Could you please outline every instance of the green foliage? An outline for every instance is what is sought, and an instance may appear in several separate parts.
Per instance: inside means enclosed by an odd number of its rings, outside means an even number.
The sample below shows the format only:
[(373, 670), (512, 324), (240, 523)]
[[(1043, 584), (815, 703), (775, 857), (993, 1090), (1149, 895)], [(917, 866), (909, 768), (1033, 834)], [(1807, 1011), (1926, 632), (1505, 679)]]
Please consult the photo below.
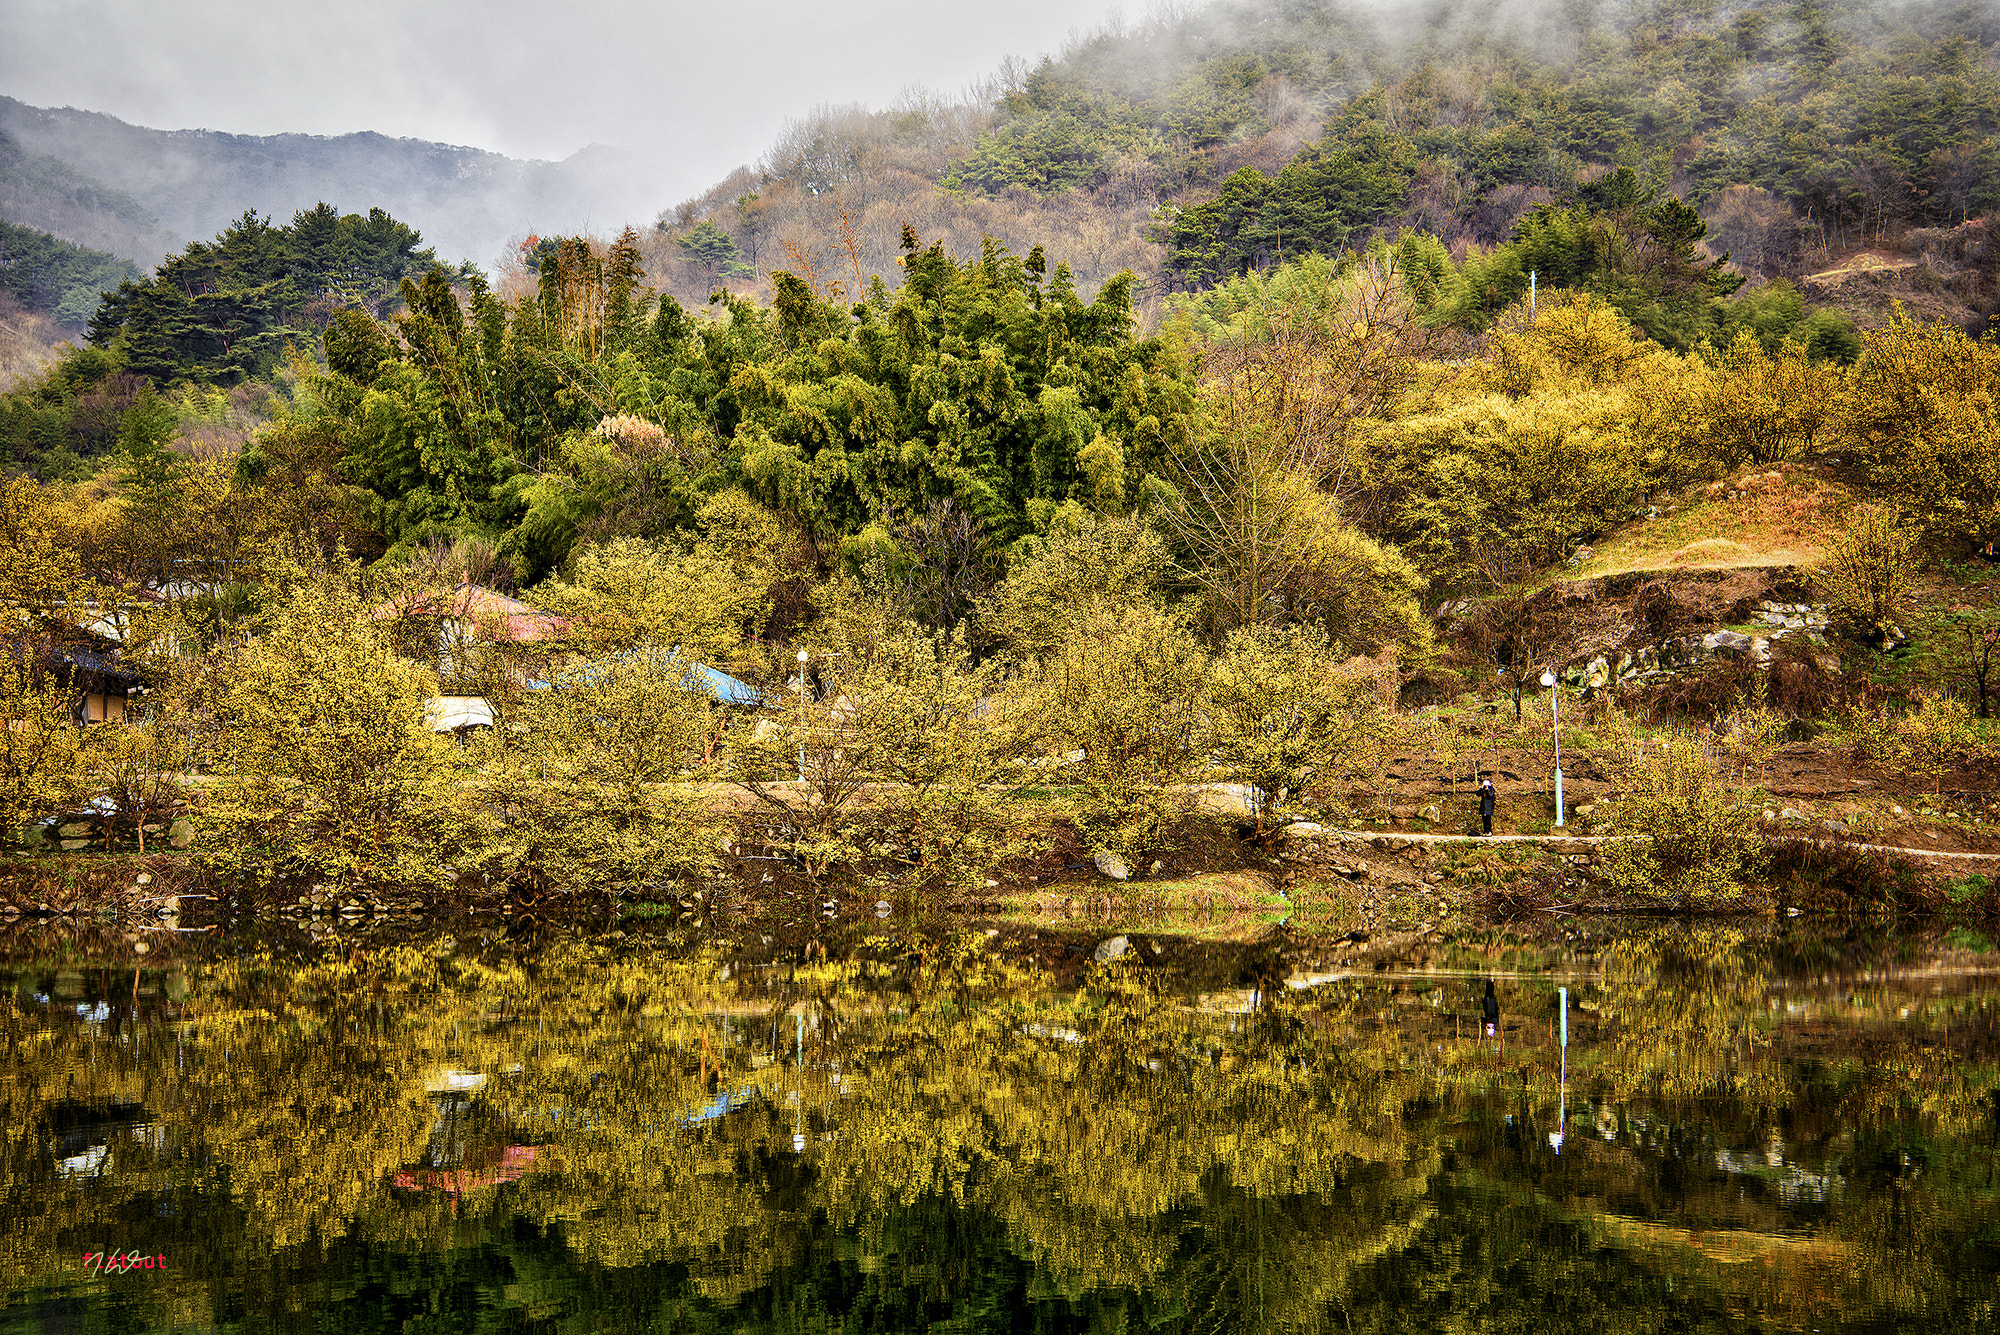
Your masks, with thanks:
[(1165, 265), (1179, 284), (1195, 291), (1301, 255), (1338, 253), (1395, 217), (1403, 202), (1408, 180), (1408, 163), (1383, 160), (1379, 146), (1370, 144), (1357, 152), (1323, 147), (1307, 149), (1274, 178), (1247, 166), (1223, 181), (1212, 200), (1170, 211), (1155, 237), (1169, 248)]
[(280, 363), (287, 340), (319, 325), (343, 307), (376, 305), (392, 295), (405, 277), (436, 265), (432, 252), (418, 249), (419, 234), (374, 208), (367, 217), (344, 215), (322, 202), (281, 228), (249, 211), (210, 242), (195, 242), (165, 261), (151, 278), (120, 283), (90, 321), (90, 342), (113, 353), (127, 370), (160, 384), (189, 379), (225, 384), (269, 376)]
[[(1242, 21), (1234, 9), (1197, 11), (1081, 42), (1010, 82), (989, 130), (947, 179), (956, 188), (989, 192), (1141, 189), (1162, 202), (1203, 184), (1217, 195), (1166, 218), (1163, 230), (1193, 232), (1178, 268), (1212, 281), (1266, 256), (1299, 252), (1316, 226), (1350, 221), (1357, 168), (1386, 186), (1408, 222), (1487, 243), (1517, 216), (1528, 189), (1547, 190), (1605, 214), (1649, 209), (1669, 155), (1699, 205), (1730, 185), (1753, 184), (1791, 203), (1813, 237), (1845, 249), (1903, 225), (1955, 225), (1997, 203), (1992, 136), (2000, 121), (2000, 89), (1982, 58), (1994, 38), (1964, 11), (1914, 10), (1888, 15), (1842, 0), (1800, 17), (1767, 5), (1683, 13), (1668, 25), (1643, 4), (1613, 3), (1542, 15), (1523, 25), (1449, 24), (1420, 17), (1421, 42), (1352, 5), (1304, 5)], [(1692, 239), (1686, 217), (1667, 210), (1625, 235), (1666, 254)], [(1691, 347), (1694, 333), (1655, 292), (1648, 331)], [(1235, 164), (1270, 162), (1290, 151), (1290, 165), (1246, 176)], [(1801, 225), (1787, 218), (1775, 240), (1796, 252)], [(1514, 282), (1511, 266), (1482, 274), (1482, 288)], [(1318, 142), (1306, 142), (1321, 107), (1332, 111)], [(1589, 169), (1646, 165), (1641, 174)]]
[(736, 241), (709, 220), (703, 220), (688, 232), (676, 238), (676, 245), (692, 260), (709, 273), (712, 282), (754, 276), (755, 270), (743, 262)]
[(1114, 280), (1086, 305), (1061, 267), (1044, 283), (1039, 253), (1027, 264), (989, 243), (980, 257), (962, 264), (907, 231), (905, 281), (893, 300), (838, 310), (797, 279), (780, 274), (776, 313), (783, 354), (735, 373), (729, 390), (741, 414), (730, 459), (753, 496), (818, 528), (853, 534), (881, 515), (913, 514), (946, 499), (1003, 542), (1030, 530), (1031, 507), (1068, 501), (1116, 509), (1187, 435), (1192, 396), (1187, 371), (1170, 345), (1133, 338), (1130, 280)]
[(109, 253), (77, 246), (30, 228), (0, 221), (0, 292), (13, 298), (26, 310), (51, 316), (61, 324), (80, 331), (95, 312), (103, 293), (124, 280), (136, 280), (140, 274), (131, 262)]

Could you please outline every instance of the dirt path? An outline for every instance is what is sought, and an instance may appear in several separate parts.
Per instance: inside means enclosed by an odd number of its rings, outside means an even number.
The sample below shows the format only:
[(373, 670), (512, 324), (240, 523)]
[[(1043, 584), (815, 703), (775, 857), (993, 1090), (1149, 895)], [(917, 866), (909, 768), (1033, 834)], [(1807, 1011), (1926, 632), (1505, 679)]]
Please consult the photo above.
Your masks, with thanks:
[[(1404, 846), (1412, 843), (1433, 844), (1459, 843), (1478, 844), (1513, 842), (1557, 846), (1576, 845), (1591, 846), (1646, 838), (1639, 835), (1609, 836), (1542, 835), (1459, 835), (1334, 829), (1325, 828), (1324, 834), (1340, 840), (1355, 839), (1371, 842), (1376, 839), (1405, 841)], [(1850, 842), (1806, 836), (1778, 836), (1778, 840), (1935, 859), (2000, 861), (2000, 851), (1976, 852), (1948, 852), (1917, 847)]]

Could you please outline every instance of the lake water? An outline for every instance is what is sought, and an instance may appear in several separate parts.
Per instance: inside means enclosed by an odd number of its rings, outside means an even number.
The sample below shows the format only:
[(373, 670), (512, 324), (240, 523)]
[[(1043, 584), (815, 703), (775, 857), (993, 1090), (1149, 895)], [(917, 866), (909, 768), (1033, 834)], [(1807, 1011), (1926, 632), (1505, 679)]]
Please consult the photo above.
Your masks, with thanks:
[[(6, 1107), (3, 1331), (69, 1331), (1984, 1331), (2000, 1326), (2000, 1170), (1996, 1170), (1996, 973), (1975, 936), (1860, 934), (1757, 925), (1575, 927), (1531, 942), (1476, 936), (1404, 960), (1359, 959), (1277, 938), (1226, 945), (1132, 935), (1122, 956), (1097, 962), (1101, 934), (914, 932), (812, 946), (795, 939), (426, 940), (354, 948), (177, 937), (142, 958), (55, 936), (15, 938), (0, 1029)], [(1479, 1032), (1483, 978), (1495, 978), (1500, 1032)], [(1557, 988), (1568, 989), (1568, 1049), (1561, 1048)]]

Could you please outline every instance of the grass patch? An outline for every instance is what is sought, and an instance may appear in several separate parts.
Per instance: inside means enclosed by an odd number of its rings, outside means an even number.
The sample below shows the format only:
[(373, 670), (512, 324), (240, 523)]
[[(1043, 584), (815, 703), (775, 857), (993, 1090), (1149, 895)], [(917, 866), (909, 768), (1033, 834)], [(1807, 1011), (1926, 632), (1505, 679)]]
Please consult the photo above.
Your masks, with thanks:
[(1597, 578), (1635, 571), (1666, 570), (1701, 570), (1814, 564), (1822, 557), (1824, 535), (1834, 529), (1830, 520), (1852, 500), (1847, 490), (1807, 467), (1789, 465), (1770, 469), (1754, 469), (1694, 491), (1675, 512), (1633, 522), (1600, 541), (1590, 560), (1568, 578)]

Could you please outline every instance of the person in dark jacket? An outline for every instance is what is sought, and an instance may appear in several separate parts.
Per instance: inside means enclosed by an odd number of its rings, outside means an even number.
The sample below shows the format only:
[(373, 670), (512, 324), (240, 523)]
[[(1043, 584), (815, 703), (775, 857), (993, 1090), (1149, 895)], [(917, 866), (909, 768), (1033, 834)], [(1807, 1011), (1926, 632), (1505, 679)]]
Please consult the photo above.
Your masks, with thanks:
[(1489, 979), (1486, 983), (1485, 993), (1482, 1003), (1485, 1037), (1496, 1037), (1500, 1011), (1493, 980)]
[(1492, 831), (1492, 824), (1496, 801), (1496, 792), (1490, 779), (1482, 779), (1478, 791), (1479, 807), (1483, 834), (1490, 835)]

